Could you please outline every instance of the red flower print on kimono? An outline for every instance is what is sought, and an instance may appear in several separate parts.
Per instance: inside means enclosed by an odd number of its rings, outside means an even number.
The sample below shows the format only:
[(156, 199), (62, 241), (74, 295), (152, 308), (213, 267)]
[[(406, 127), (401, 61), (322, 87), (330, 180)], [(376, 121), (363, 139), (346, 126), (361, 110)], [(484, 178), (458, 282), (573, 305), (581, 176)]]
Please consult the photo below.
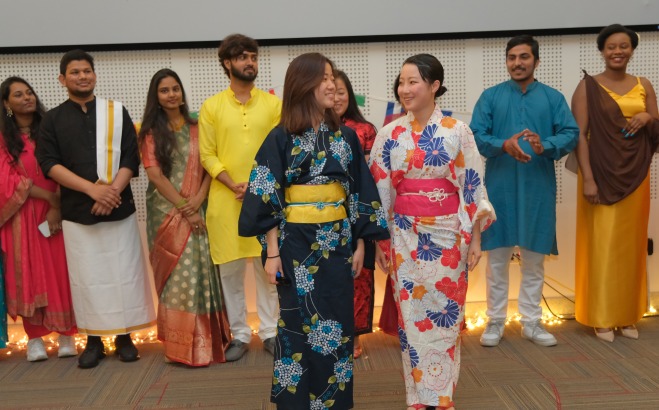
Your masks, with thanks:
[(457, 178), (455, 171), (455, 161), (453, 160), (451, 160), (448, 165), (450, 170), (452, 179), (454, 180), (458, 179)]
[(378, 164), (374, 161), (370, 168), (370, 171), (376, 183), (387, 176), (386, 172), (380, 167), (379, 168)]
[(411, 170), (413, 168), (419, 168), (419, 169), (423, 168), (426, 154), (426, 152), (417, 146), (414, 150), (408, 164), (408, 170)]
[(391, 261), (391, 241), (392, 240), (389, 239), (385, 240), (377, 241), (377, 244), (380, 248), (384, 254), (387, 260), (387, 261)]
[(460, 276), (457, 282), (451, 281), (451, 279), (447, 277), (442, 278), (442, 280), (435, 283), (435, 286), (438, 291), (443, 293), (448, 298), (454, 301), (460, 305), (464, 304), (466, 299), (467, 285), (466, 277), (466, 273), (467, 272), (463, 271)]
[(392, 186), (395, 189), (404, 178), (405, 174), (406, 173), (402, 170), (398, 170), (396, 171), (391, 172)]
[(461, 254), (457, 246), (452, 247), (454, 248), (448, 249), (443, 249), (442, 255), (441, 262), (443, 266), (447, 266), (452, 269), (456, 269), (459, 263), (461, 258)]
[(451, 348), (447, 350), (448, 355), (449, 355), (452, 360), (455, 360), (455, 346), (452, 346)]
[[(477, 206), (474, 201), (466, 206), (466, 210), (471, 220), (473, 220), (477, 210)], [(484, 230), (483, 228), (482, 231)]]
[(428, 318), (426, 318), (422, 321), (415, 322), (415, 326), (419, 329), (420, 332), (424, 332), (433, 328), (433, 324), (431, 320)]
[(396, 126), (392, 132), (391, 137), (393, 140), (397, 140), (400, 134), (406, 131), (406, 128), (402, 126)]
[(471, 239), (472, 237), (471, 233), (469, 233), (465, 231), (461, 230), (461, 234), (463, 237), (465, 241), (465, 244), (468, 245), (471, 243)]
[(401, 288), (399, 294), (399, 296), (400, 300), (404, 300), (405, 301), (409, 299), (409, 293), (406, 288)]

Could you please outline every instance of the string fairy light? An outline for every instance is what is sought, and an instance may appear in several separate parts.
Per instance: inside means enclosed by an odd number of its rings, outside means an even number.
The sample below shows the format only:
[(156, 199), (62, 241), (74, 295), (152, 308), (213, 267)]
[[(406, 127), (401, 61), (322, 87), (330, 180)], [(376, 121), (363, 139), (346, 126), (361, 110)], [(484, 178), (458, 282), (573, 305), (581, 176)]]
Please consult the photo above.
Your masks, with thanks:
[[(22, 331), (13, 332), (9, 334), (9, 338), (6, 349), (5, 355), (10, 356), (15, 353), (27, 350), (28, 336)], [(157, 332), (154, 327), (142, 332), (137, 332), (131, 333), (131, 337), (135, 345), (141, 345), (149, 343), (161, 343), (157, 338)], [(54, 333), (43, 338), (45, 348), (49, 352), (53, 352), (57, 350), (58, 346), (57, 337)], [(101, 338), (104, 344), (106, 353), (110, 353), (116, 350), (114, 344), (115, 336), (105, 336)], [(74, 339), (76, 348), (80, 353), (86, 346), (87, 337), (83, 335), (75, 335)]]

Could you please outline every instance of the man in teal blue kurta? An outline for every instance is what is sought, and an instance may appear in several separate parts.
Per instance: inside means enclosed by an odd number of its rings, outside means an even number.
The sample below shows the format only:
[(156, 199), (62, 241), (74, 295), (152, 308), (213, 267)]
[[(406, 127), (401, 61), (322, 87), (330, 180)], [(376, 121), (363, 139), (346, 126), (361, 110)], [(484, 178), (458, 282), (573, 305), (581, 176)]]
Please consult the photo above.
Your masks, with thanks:
[(512, 38), (506, 48), (506, 63), (511, 79), (484, 91), (475, 106), (471, 124), (480, 153), (487, 158), (485, 180), (489, 196), (497, 214), (498, 221), (482, 234), (482, 249), (488, 251), (487, 282), (488, 324), (480, 340), (482, 346), (497, 346), (502, 336), (507, 312), (509, 265), (514, 246), (520, 247), (522, 279), (518, 302), (522, 325), (522, 336), (542, 346), (556, 345), (556, 338), (545, 330), (540, 321), (542, 313), (540, 305), (544, 280), (544, 255), (558, 254), (556, 239), (556, 181), (554, 163), (575, 148), (578, 140), (578, 128), (562, 93), (535, 80), (533, 73), (539, 62), (538, 42), (527, 35)]

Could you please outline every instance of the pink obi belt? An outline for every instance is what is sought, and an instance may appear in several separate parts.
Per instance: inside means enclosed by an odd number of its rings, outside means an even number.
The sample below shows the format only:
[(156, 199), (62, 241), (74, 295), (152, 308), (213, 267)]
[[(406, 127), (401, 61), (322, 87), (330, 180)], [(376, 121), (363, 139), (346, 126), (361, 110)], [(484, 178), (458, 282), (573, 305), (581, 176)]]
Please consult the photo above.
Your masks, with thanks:
[(397, 187), (397, 194), (394, 206), (394, 212), (404, 215), (425, 217), (426, 216), (443, 216), (457, 213), (460, 201), (459, 196), (457, 193), (458, 188), (445, 178), (439, 179), (403, 179)]

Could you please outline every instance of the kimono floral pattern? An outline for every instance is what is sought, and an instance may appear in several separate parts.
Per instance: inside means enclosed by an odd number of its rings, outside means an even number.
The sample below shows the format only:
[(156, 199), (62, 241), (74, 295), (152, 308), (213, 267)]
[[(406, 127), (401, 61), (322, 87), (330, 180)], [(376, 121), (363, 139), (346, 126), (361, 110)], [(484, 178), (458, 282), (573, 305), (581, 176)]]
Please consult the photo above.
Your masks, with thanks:
[[(459, 334), (463, 323), (468, 273), (466, 262), (473, 224), (478, 218), (484, 230), (495, 217), (482, 182), (483, 165), (470, 130), (464, 123), (445, 116), (437, 106), (426, 127), (420, 127), (411, 113), (391, 123), (379, 132), (371, 153), (370, 168), (376, 182), (392, 238), (389, 246), (385, 246), (394, 275), (394, 294), (399, 310), (399, 336), (401, 344), (408, 405), (419, 404), (430, 406), (445, 405), (451, 401), (459, 372), (460, 360)], [(445, 178), (456, 186), (460, 201), (457, 213), (430, 217), (399, 214), (393, 211), (398, 183), (407, 178), (416, 179)]]
[[(274, 129), (266, 139), (255, 159), (239, 223), (240, 235), (261, 235), (261, 240), (268, 230), (276, 226), (280, 228), (279, 249), (284, 274), (292, 283), (278, 286), (280, 302), (280, 317), (278, 321), (271, 400), (283, 408), (342, 409), (352, 408), (353, 364), (353, 305), (345, 302), (353, 299), (352, 253), (355, 239), (384, 239), (388, 237), (386, 214), (382, 209), (375, 184), (361, 153), (357, 136), (347, 126), (331, 132), (323, 122), (316, 133), (312, 128), (301, 135), (288, 134), (280, 127)], [(339, 220), (315, 223), (293, 223), (286, 220), (286, 188), (295, 185), (320, 185), (339, 182), (345, 193), (344, 202), (338, 205), (346, 210), (346, 217)], [(318, 209), (332, 204), (317, 205)]]

